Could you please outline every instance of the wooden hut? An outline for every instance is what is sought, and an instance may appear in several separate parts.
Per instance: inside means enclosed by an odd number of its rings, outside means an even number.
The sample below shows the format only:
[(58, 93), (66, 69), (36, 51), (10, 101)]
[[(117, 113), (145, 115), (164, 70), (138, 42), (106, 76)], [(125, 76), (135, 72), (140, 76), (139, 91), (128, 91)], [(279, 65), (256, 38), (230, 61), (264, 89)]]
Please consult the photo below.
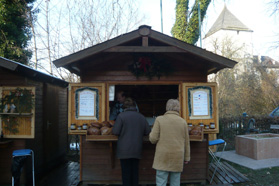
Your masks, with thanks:
[[(71, 124), (79, 126), (97, 120), (101, 122), (109, 120), (110, 110), (115, 92), (124, 91), (129, 96), (135, 99), (140, 111), (151, 124), (156, 116), (164, 114), (166, 101), (171, 98), (179, 98), (181, 105), (181, 116), (188, 122), (195, 126), (203, 123), (205, 127), (201, 136), (191, 136), (191, 163), (185, 166), (181, 179), (181, 183), (196, 182), (205, 183), (207, 177), (208, 161), (208, 135), (219, 133), (217, 89), (216, 83), (207, 83), (207, 75), (215, 73), (224, 68), (232, 68), (236, 62), (158, 32), (153, 30), (148, 26), (142, 26), (136, 30), (72, 54), (57, 60), (53, 63), (58, 67), (63, 67), (80, 76), (82, 82), (78, 84), (71, 84), (69, 90), (69, 115), (68, 122), (69, 134), (79, 134), (81, 143), (80, 156), (80, 180), (86, 183), (121, 183), (121, 170), (119, 161), (115, 156), (116, 142), (117, 138), (110, 136), (87, 135), (86, 130), (71, 130)], [(152, 168), (155, 146), (145, 139), (143, 149), (143, 157), (140, 163), (140, 183), (155, 183), (155, 172)], [(93, 96), (80, 95), (85, 90)], [(203, 99), (195, 99), (199, 96)]]
[[(53, 76), (40, 72), (22, 64), (0, 57), (0, 98), (2, 98), (6, 95), (10, 95), (14, 94), (16, 90), (28, 90), (34, 98), (34, 103), (33, 108), (20, 114), (16, 107), (16, 112), (1, 110), (0, 125), (0, 129), (3, 133), (4, 139), (0, 139), (0, 184), (7, 184), (11, 183), (11, 169), (12, 151), (20, 149), (33, 149), (35, 156), (35, 165), (36, 181), (40, 178), (48, 171), (63, 161), (67, 151), (67, 141), (68, 137), (67, 130), (67, 89), (68, 83)], [(10, 121), (15, 117), (18, 124), (17, 129), (18, 131), (14, 133), (6, 129), (5, 122), (3, 118), (5, 118)], [(32, 178), (31, 170), (31, 166), (27, 166), (21, 177), (22, 182), (29, 182), (29, 178)], [(26, 163), (31, 165), (31, 161)]]

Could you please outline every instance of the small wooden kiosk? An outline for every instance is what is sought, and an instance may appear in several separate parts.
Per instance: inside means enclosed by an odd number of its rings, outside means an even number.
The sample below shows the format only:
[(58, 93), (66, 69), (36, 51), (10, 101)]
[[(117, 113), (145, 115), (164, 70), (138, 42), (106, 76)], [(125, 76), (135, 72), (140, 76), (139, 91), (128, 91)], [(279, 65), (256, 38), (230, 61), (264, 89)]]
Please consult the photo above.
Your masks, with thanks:
[[(35, 156), (35, 166), (36, 180), (38, 180), (47, 172), (65, 160), (65, 156), (67, 152), (67, 141), (68, 137), (67, 130), (67, 91), (68, 83), (60, 79), (33, 69), (25, 65), (0, 57), (0, 99), (8, 95), (14, 94), (18, 89), (30, 91), (34, 99), (34, 103), (33, 108), (22, 113), (19, 112), (19, 108), (15, 108), (15, 112), (10, 109), (0, 109), (0, 132), (3, 131), (4, 139), (0, 139), (0, 185), (6, 185), (11, 183), (11, 172), (12, 154), (14, 150), (25, 149), (33, 149)], [(32, 173), (31, 166), (26, 166), (21, 177), (22, 183), (28, 183), (30, 178), (32, 185)], [(14, 117), (17, 122), (17, 132), (14, 133), (6, 129), (7, 124), (5, 120), (11, 121)], [(31, 165), (31, 160), (28, 162), (26, 164)], [(16, 96), (24, 96), (20, 94)]]
[[(129, 96), (135, 99), (140, 111), (152, 125), (156, 116), (164, 114), (167, 100), (171, 98), (179, 99), (181, 104), (181, 115), (187, 122), (195, 125), (204, 124), (204, 135), (197, 138), (191, 138), (191, 162), (185, 166), (181, 179), (181, 183), (198, 182), (205, 183), (207, 178), (208, 160), (208, 134), (214, 134), (219, 133), (217, 89), (216, 83), (207, 83), (207, 74), (215, 73), (224, 68), (232, 68), (236, 62), (214, 54), (205, 50), (152, 30), (150, 26), (142, 26), (136, 30), (78, 52), (54, 61), (55, 66), (65, 68), (81, 77), (81, 84), (71, 84), (69, 88), (69, 115), (68, 122), (69, 134), (79, 134), (81, 143), (80, 150), (80, 180), (86, 183), (102, 183), (117, 184), (121, 183), (121, 173), (120, 162), (115, 156), (116, 142), (117, 138), (113, 136), (88, 136), (85, 130), (71, 130), (72, 123), (78, 126), (97, 120), (101, 122), (109, 120), (110, 109), (116, 92), (123, 91)], [(148, 140), (144, 140), (143, 157), (140, 163), (140, 183), (155, 183), (155, 171), (152, 166), (155, 148)]]

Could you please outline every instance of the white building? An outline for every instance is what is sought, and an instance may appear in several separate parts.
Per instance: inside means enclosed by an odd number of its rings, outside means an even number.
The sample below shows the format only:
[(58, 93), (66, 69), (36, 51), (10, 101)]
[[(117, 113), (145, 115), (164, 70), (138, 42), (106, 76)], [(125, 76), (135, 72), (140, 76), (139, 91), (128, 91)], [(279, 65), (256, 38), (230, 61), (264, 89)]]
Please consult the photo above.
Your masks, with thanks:
[(206, 50), (211, 51), (218, 54), (235, 60), (240, 61), (239, 59), (252, 58), (253, 54), (253, 36), (252, 38), (253, 31), (240, 21), (236, 16), (231, 13), (225, 5), (221, 13), (213, 25), (203, 39), (204, 47)]

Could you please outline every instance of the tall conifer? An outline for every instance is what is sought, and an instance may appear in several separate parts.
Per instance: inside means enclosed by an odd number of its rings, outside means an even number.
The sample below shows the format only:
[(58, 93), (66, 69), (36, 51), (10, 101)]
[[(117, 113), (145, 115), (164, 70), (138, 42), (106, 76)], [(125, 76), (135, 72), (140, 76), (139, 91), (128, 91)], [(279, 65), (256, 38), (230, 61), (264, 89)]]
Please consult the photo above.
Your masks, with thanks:
[(173, 36), (174, 37), (178, 39), (186, 42), (190, 44), (194, 44), (198, 41), (199, 37), (199, 29), (198, 8), (198, 4), (200, 1), (201, 22), (202, 22), (204, 17), (206, 14), (207, 9), (211, 1), (212, 0), (195, 0), (195, 2), (190, 12), (189, 9), (189, 0), (177, 0), (176, 3), (176, 20), (171, 32)]
[(23, 64), (27, 64), (32, 55), (31, 51), (27, 49), (28, 43), (31, 37), (30, 27), (28, 23), (28, 16), (27, 12), (31, 10), (32, 4), (35, 0), (0, 0), (0, 56), (23, 63)]

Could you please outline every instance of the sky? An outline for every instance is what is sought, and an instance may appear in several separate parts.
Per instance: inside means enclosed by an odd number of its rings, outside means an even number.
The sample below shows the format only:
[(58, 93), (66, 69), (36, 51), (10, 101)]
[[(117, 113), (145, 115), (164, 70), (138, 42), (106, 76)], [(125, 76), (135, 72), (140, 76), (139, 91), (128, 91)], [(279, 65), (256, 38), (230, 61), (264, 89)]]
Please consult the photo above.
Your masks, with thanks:
[[(269, 56), (275, 60), (279, 61), (279, 49), (274, 48), (276, 41), (279, 41), (279, 18), (277, 22), (278, 15), (271, 15), (270, 6), (269, 1), (265, 0), (212, 0), (210, 5), (208, 8), (206, 17), (202, 26), (202, 37), (206, 34), (218, 17), (224, 7), (224, 1), (228, 9), (244, 24), (249, 28), (253, 30), (254, 55), (264, 55)], [(160, 0), (141, 0), (140, 8), (141, 12), (145, 15), (146, 19), (146, 23), (144, 24), (151, 26), (153, 30), (161, 31), (160, 3)], [(171, 36), (171, 29), (175, 21), (175, 12), (176, 0), (162, 0), (163, 10), (163, 33)]]

